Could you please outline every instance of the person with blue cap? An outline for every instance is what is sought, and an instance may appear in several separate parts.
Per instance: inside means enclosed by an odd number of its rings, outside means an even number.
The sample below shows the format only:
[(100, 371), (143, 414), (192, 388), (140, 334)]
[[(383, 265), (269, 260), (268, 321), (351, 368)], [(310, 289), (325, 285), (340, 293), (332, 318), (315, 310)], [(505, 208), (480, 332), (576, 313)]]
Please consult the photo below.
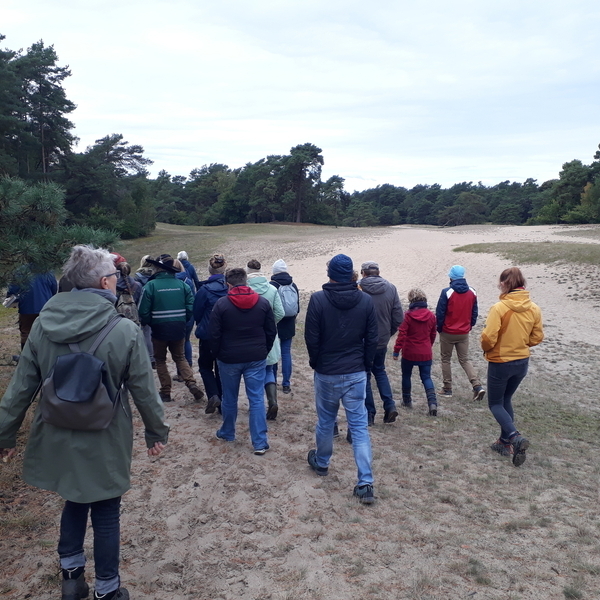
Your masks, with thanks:
[(458, 357), (459, 363), (465, 372), (472, 386), (473, 392), (473, 400), (482, 400), (485, 394), (485, 390), (482, 386), (478, 375), (468, 357), (469, 341), (469, 334), (478, 317), (478, 307), (476, 291), (468, 285), (465, 276), (465, 268), (460, 265), (453, 265), (448, 273), (450, 285), (442, 290), (436, 309), (437, 330), (439, 334), (443, 383), (442, 396), (447, 397), (452, 397), (452, 381), (451, 360), (452, 354), (455, 348)]
[(377, 318), (371, 297), (360, 290), (353, 278), (354, 272), (351, 258), (339, 253), (328, 262), (329, 282), (323, 285), (321, 290), (312, 295), (308, 306), (305, 325), (305, 339), (309, 356), (309, 363), (314, 372), (315, 402), (318, 420), (316, 428), (316, 448), (309, 451), (307, 459), (309, 465), (317, 475), (326, 476), (333, 451), (334, 426), (341, 401), (346, 413), (358, 475), (358, 480), (353, 493), (362, 504), (372, 504), (375, 500), (373, 489), (372, 454), (368, 426), (367, 408), (365, 404), (367, 373), (371, 370), (378, 343), (378, 331)]

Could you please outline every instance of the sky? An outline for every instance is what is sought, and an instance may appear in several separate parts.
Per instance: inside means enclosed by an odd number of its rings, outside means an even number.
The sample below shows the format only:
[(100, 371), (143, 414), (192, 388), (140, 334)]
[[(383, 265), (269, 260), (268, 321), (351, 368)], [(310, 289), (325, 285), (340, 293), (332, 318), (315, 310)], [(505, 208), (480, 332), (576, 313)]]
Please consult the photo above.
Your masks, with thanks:
[(589, 165), (600, 142), (600, 4), (597, 0), (445, 0), (413, 1), (295, 0), (194, 0), (1, 0), (0, 33), (6, 36), (1, 46), (17, 51), (41, 39), (57, 51), (60, 66), (69, 65), (73, 75), (64, 82), (68, 98), (78, 106), (71, 116), (81, 151), (108, 134), (121, 133), (130, 144), (142, 144), (154, 177), (162, 168), (173, 175), (185, 175), (204, 164), (221, 163), (235, 169), (270, 155), (287, 154), (293, 146), (309, 142), (323, 149), (323, 181), (333, 175), (344, 177), (346, 191), (361, 190), (387, 183), (407, 187), (438, 183), (445, 187), (465, 181), (493, 185), (502, 181), (546, 180), (558, 177), (562, 164), (577, 158)]

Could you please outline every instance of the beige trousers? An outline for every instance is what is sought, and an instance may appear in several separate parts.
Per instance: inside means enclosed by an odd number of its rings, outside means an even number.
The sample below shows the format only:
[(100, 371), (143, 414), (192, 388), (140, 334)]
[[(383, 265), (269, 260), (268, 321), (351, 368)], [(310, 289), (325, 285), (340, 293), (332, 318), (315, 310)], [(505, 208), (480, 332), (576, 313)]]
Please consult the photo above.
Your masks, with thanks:
[(472, 364), (468, 358), (469, 338), (469, 334), (455, 335), (443, 332), (439, 333), (441, 361), (443, 382), (443, 388), (451, 390), (452, 386), (451, 357), (455, 347), (459, 363), (465, 372), (470, 382), (473, 387), (480, 386), (481, 382)]

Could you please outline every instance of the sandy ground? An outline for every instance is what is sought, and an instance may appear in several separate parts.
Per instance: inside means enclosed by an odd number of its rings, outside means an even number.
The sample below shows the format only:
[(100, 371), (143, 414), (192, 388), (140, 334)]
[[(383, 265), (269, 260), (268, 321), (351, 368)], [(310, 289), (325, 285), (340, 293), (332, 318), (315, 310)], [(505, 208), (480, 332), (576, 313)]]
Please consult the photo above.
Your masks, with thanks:
[[(464, 388), (441, 406), (438, 420), (426, 418), (424, 396), (415, 377), (416, 408), (410, 414), (403, 410), (396, 424), (383, 426), (380, 402), (376, 425), (370, 429), (374, 454), (376, 505), (362, 507), (351, 496), (357, 474), (350, 446), (344, 441), (345, 421), (341, 415), (342, 436), (336, 443), (329, 477), (319, 479), (306, 465), (306, 452), (315, 445), (312, 379), (301, 334), (294, 339), (293, 395), (280, 395), (280, 417), (269, 426), (271, 450), (263, 457), (252, 455), (247, 423), (247, 404), (242, 394), (236, 443), (226, 445), (215, 438), (219, 415), (206, 415), (181, 384), (174, 384), (174, 403), (165, 407), (172, 434), (167, 450), (157, 460), (145, 457), (141, 424), (137, 421), (132, 490), (124, 497), (122, 523), (122, 578), (135, 599), (317, 599), (350, 600), (356, 597), (390, 599), (503, 598), (560, 599), (573, 574), (564, 569), (566, 524), (550, 532), (545, 529), (511, 535), (506, 524), (525, 519), (533, 501), (543, 513), (565, 496), (569, 503), (556, 509), (569, 514), (574, 527), (586, 520), (586, 512), (599, 496), (593, 459), (583, 460), (581, 485), (576, 491), (553, 482), (546, 463), (533, 457), (519, 470), (486, 449), (497, 432), (485, 405), (472, 405), (467, 381), (455, 362), (455, 378)], [(419, 286), (428, 294), (433, 309), (452, 263), (466, 266), (468, 283), (478, 290), (481, 317), (473, 336), (480, 331), (488, 308), (497, 300), (497, 275), (510, 264), (495, 255), (452, 253), (454, 247), (476, 242), (561, 240), (562, 227), (469, 227), (441, 230), (402, 226), (381, 230), (324, 230), (323, 239), (279, 242), (265, 239), (223, 247), (231, 266), (241, 266), (254, 255), (268, 265), (283, 257), (301, 291), (305, 310), (309, 294), (326, 282), (325, 262), (339, 251), (351, 256), (358, 270), (364, 260), (378, 260), (382, 275), (397, 286), (405, 308), (408, 289)], [(599, 351), (597, 327), (600, 311), (591, 297), (572, 298), (573, 286), (584, 287), (585, 274), (566, 267), (524, 266), (532, 297), (543, 309), (547, 339), (533, 354), (531, 373), (522, 387), (523, 397), (549, 373), (569, 372), (587, 386), (595, 375)], [(16, 546), (25, 553), (4, 563), (2, 598), (57, 598), (55, 539), (60, 501), (49, 494), (44, 499), (50, 525), (42, 538)], [(483, 376), (486, 369), (474, 338), (473, 362)], [(595, 395), (577, 399), (583, 410), (596, 410)], [(395, 394), (399, 392), (398, 366), (388, 360)], [(586, 487), (585, 481), (591, 472), (596, 486)], [(438, 363), (433, 371), (440, 384)], [(298, 318), (301, 332), (305, 311)], [(593, 241), (564, 237), (569, 241)], [(91, 560), (91, 541), (86, 547)]]

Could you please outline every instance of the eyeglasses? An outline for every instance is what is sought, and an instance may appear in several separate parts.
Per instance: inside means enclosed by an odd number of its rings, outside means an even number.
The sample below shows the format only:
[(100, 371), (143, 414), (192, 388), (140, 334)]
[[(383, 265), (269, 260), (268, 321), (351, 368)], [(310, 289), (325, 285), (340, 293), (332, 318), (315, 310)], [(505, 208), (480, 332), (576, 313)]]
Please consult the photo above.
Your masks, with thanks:
[(121, 277), (121, 273), (120, 271), (116, 271), (116, 272), (105, 275), (104, 277), (108, 277), (115, 276), (118, 281)]

